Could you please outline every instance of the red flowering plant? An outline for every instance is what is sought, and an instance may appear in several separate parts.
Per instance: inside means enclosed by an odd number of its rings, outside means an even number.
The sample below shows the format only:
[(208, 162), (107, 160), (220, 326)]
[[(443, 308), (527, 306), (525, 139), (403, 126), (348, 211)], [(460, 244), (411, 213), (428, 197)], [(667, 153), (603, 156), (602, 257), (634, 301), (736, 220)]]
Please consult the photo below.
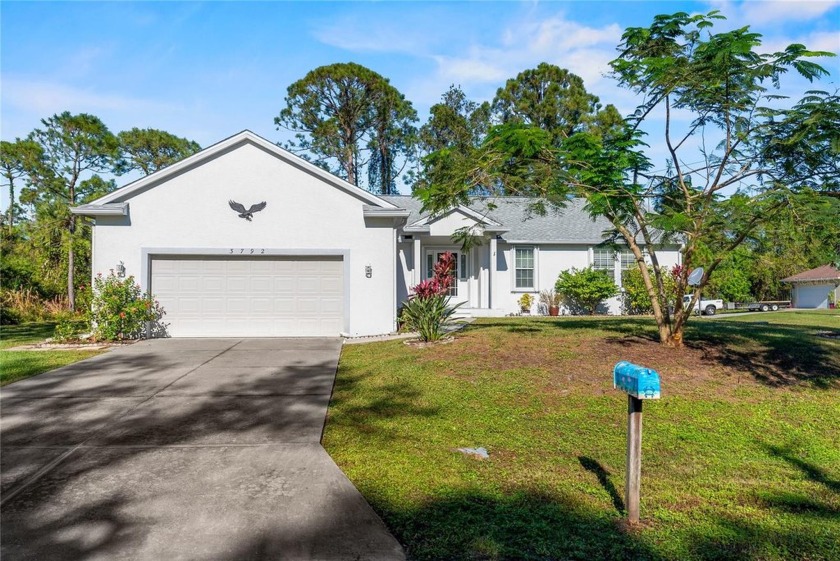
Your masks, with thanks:
[(454, 282), (455, 260), (454, 255), (450, 252), (445, 252), (433, 267), (433, 276), (412, 288), (413, 293), (404, 304), (401, 316), (402, 322), (407, 328), (418, 331), (421, 339), (428, 342), (438, 340), (444, 333), (443, 326), (449, 321), (457, 306), (449, 306), (449, 291)]
[(451, 252), (447, 252), (440, 256), (438, 261), (433, 267), (433, 276), (429, 279), (422, 281), (412, 289), (415, 297), (426, 299), (436, 296), (447, 295), (452, 285), (454, 279), (453, 274), (455, 267), (455, 260), (454, 256)]
[(93, 282), (93, 297), (91, 307), (91, 318), (94, 340), (117, 341), (140, 338), (145, 332), (147, 323), (151, 323), (155, 332), (160, 332), (161, 320), (165, 312), (158, 302), (150, 295), (145, 295), (133, 277), (120, 278), (112, 271), (106, 276), (98, 274)]

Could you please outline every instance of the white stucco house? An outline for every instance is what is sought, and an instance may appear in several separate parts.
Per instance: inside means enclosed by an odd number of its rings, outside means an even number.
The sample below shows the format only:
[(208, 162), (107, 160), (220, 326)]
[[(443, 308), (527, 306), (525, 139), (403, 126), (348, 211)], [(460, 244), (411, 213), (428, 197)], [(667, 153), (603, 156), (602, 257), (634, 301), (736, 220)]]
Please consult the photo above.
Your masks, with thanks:
[[(393, 332), (399, 307), (415, 284), (428, 277), (438, 254), (449, 250), (456, 254), (458, 282), (451, 292), (453, 302), (462, 302), (462, 312), (473, 315), (503, 315), (520, 310), (517, 301), (521, 295), (552, 288), (560, 270), (593, 266), (610, 271), (620, 284), (621, 270), (634, 265), (629, 253), (600, 247), (607, 221), (590, 219), (576, 200), (563, 209), (543, 216), (529, 216), (528, 198), (499, 198), (488, 212), (486, 199), (437, 217), (421, 213), (421, 204), (409, 196), (376, 196), (341, 179), (246, 130), (173, 165), (127, 185), (72, 212), (94, 218), (92, 261), (93, 275), (123, 270), (160, 301), (166, 312), (167, 332), (174, 337), (369, 335)], [(464, 253), (451, 239), (453, 232), (466, 225), (483, 232), (483, 243)], [(657, 248), (661, 263), (668, 266), (679, 263), (678, 246)], [(619, 311), (618, 300), (608, 303), (612, 312)]]

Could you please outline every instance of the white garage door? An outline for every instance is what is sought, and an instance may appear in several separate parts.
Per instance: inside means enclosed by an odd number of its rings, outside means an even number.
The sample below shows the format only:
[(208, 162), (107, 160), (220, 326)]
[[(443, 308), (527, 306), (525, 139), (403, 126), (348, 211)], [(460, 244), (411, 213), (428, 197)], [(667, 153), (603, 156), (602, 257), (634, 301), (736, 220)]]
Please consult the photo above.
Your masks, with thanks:
[(274, 257), (256, 258), (210, 257), (154, 257), (151, 263), (151, 291), (166, 311), (163, 322), (168, 324), (168, 334), (174, 337), (257, 337), (280, 336), (337, 336), (343, 329), (343, 260), (339, 257)]
[(795, 299), (794, 306), (800, 308), (828, 308), (828, 293), (834, 287), (829, 285), (800, 285), (795, 287)]

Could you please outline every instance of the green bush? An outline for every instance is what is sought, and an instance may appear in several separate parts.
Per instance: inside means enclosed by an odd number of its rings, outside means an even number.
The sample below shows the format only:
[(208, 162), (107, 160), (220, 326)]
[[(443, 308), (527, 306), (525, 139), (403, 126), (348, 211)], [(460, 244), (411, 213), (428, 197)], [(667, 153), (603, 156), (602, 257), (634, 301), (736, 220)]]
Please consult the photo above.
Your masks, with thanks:
[(80, 335), (89, 329), (89, 323), (75, 315), (68, 312), (60, 316), (53, 335), (53, 341), (60, 343), (79, 341)]
[(150, 296), (146, 297), (132, 276), (123, 279), (116, 276), (112, 272), (107, 276), (97, 275), (93, 283), (93, 298), (91, 308), (91, 320), (93, 327), (93, 335), (96, 340), (113, 341), (139, 338), (144, 334), (147, 321), (153, 324), (153, 329), (161, 330), (160, 321), (165, 313), (159, 303)]
[[(625, 299), (624, 304), (626, 313), (633, 315), (644, 314), (649, 314), (653, 312), (651, 301), (644, 283), (641, 272), (637, 266), (635, 266), (623, 272), (622, 279), (622, 285), (625, 291)], [(676, 300), (676, 281), (673, 273), (665, 267), (661, 267), (663, 282), (668, 299), (668, 305), (673, 305)], [(648, 272), (652, 280), (655, 278), (654, 268), (648, 265)]]
[(744, 269), (737, 266), (728, 266), (728, 267), (716, 270), (711, 277), (704, 293), (709, 296), (723, 299), (728, 302), (747, 302), (752, 300), (751, 289), (751, 285), (748, 272)]
[(561, 272), (555, 286), (555, 290), (562, 295), (563, 300), (571, 312), (578, 314), (583, 313), (594, 315), (599, 304), (603, 301), (618, 294), (618, 289), (613, 280), (606, 272), (588, 267), (580, 270), (572, 269)]

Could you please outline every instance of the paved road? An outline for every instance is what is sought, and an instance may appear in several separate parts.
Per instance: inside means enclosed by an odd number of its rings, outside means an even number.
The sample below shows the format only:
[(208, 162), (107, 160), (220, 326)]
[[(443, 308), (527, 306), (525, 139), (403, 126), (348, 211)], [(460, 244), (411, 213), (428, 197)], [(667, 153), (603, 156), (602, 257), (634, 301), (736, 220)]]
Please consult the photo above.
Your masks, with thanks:
[(0, 466), (2, 502), (0, 556), (10, 560), (220, 560), (281, 559), (285, 560), (404, 559), (402, 549), (367, 503), (319, 444), (342, 342), (337, 339), (167, 339), (140, 343), (4, 387), (0, 401)]

